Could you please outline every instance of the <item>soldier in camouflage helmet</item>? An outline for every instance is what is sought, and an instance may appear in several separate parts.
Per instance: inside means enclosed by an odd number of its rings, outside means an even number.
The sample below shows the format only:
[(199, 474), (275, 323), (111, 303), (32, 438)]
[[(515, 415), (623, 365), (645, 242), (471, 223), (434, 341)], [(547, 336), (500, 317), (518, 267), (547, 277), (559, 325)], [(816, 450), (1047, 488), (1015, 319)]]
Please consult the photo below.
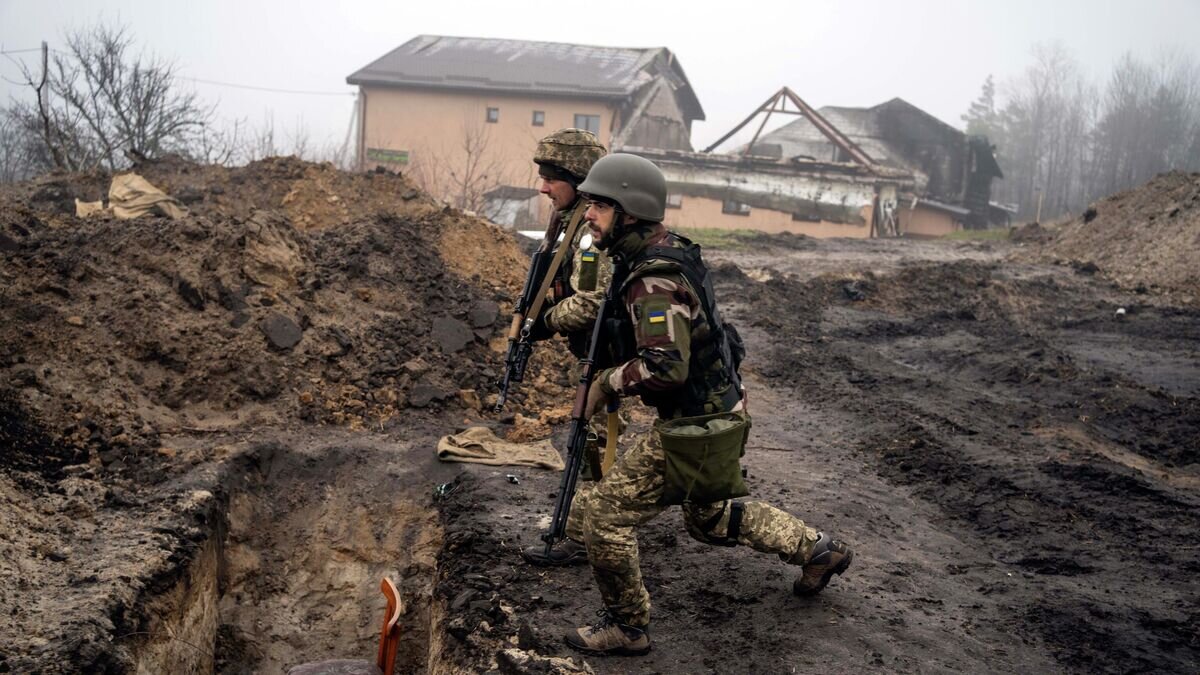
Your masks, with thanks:
[[(611, 260), (595, 246), (587, 228), (581, 221), (573, 240), (559, 244), (571, 246), (552, 287), (552, 293), (532, 335), (536, 339), (544, 339), (559, 333), (567, 338), (569, 347), (577, 357), (585, 356), (591, 327), (595, 322), (598, 308), (611, 278)], [(565, 230), (568, 222), (578, 213), (581, 219), (587, 204), (578, 196), (576, 188), (586, 177), (591, 166), (607, 152), (593, 133), (584, 130), (566, 127), (539, 140), (534, 157), (541, 180), (540, 192), (550, 199), (561, 227)], [(537, 566), (583, 565), (587, 559), (582, 540), (582, 504), (586, 502), (592, 486), (590, 471), (578, 485), (575, 500), (567, 522), (567, 538), (547, 553), (543, 543), (532, 545), (521, 551), (525, 560)], [(607, 439), (606, 414), (601, 410), (591, 419), (588, 454), (595, 458)], [(577, 381), (580, 373), (574, 371), (572, 380)], [(625, 425), (622, 416), (620, 429)]]
[[(700, 294), (689, 279), (704, 271), (698, 248), (663, 227), (667, 183), (653, 162), (631, 155), (613, 154), (597, 162), (579, 190), (590, 203), (585, 218), (598, 245), (613, 257), (616, 318), (622, 325), (611, 339), (631, 357), (597, 373), (587, 400), (587, 412), (599, 410), (609, 397), (640, 396), (647, 405), (657, 408), (661, 420), (729, 414), (748, 421), (740, 378), (713, 346), (714, 334), (730, 330), (724, 323), (718, 330), (708, 315), (719, 316), (710, 285), (704, 285)], [(596, 485), (584, 508), (584, 541), (604, 605), (597, 623), (569, 630), (565, 638), (570, 647), (592, 654), (640, 655), (649, 651), (650, 600), (641, 578), (635, 529), (664, 511), (665, 457), (660, 435), (653, 430), (637, 442)], [(713, 503), (683, 502), (686, 527), (692, 537), (709, 545), (743, 546), (778, 555), (784, 562), (802, 567), (792, 591), (801, 597), (819, 593), (832, 577), (846, 571), (853, 557), (849, 547), (806, 525), (799, 519), (764, 502), (725, 500)], [(693, 252), (682, 264), (662, 250), (680, 248)]]

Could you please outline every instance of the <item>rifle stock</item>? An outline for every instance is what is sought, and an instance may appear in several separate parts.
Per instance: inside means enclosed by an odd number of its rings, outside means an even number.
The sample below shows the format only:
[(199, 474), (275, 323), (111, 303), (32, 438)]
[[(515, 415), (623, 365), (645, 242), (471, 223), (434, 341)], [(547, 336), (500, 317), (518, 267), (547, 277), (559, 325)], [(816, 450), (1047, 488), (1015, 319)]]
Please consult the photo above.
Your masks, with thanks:
[(523, 381), (525, 369), (532, 351), (532, 347), (526, 322), (527, 314), (534, 303), (536, 294), (548, 269), (549, 261), (548, 253), (557, 235), (557, 227), (551, 224), (542, 243), (532, 256), (522, 292), (515, 305), (508, 333), (508, 348), (505, 361), (505, 370), (499, 385), (499, 394), (495, 408), (495, 412), (501, 412), (506, 402), (511, 383)]

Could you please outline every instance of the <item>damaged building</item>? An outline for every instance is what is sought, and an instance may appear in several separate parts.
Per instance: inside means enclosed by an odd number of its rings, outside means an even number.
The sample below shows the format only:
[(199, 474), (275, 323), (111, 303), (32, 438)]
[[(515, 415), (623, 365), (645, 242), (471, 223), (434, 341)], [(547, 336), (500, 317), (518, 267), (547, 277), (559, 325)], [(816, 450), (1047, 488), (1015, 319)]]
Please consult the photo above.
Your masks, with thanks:
[[(871, 108), (826, 106), (817, 111), (820, 117), (859, 147), (875, 165), (907, 174), (911, 177), (912, 185), (899, 193), (896, 211), (898, 233), (914, 235), (941, 235), (962, 227), (983, 229), (992, 221), (1005, 218), (990, 203), (992, 180), (1003, 177), (990, 145), (985, 137), (971, 137), (902, 99), (894, 98)], [(854, 161), (850, 155), (806, 115), (759, 138), (734, 153), (795, 162), (809, 161), (842, 163)]]
[[(986, 228), (990, 222), (1005, 222), (1008, 214), (990, 203), (991, 181), (1002, 176), (987, 139), (968, 136), (898, 98), (868, 109), (826, 107), (816, 111), (785, 86), (736, 128), (701, 152), (626, 146), (622, 150), (646, 156), (664, 169), (670, 187), (666, 224), (679, 228), (747, 229), (828, 237), (941, 236), (965, 228)], [(712, 152), (762, 114), (753, 140), (727, 153)], [(771, 114), (795, 114), (799, 119), (766, 134), (760, 134)]]
[[(457, 206), (509, 226), (532, 227), (549, 216), (550, 203), (537, 192), (536, 168), (530, 160), (536, 141), (557, 128), (576, 127), (593, 131), (607, 148), (644, 155), (662, 166), (670, 185), (666, 224), (686, 228), (710, 227), (796, 233), (822, 237), (935, 236), (1004, 221), (1008, 215), (990, 202), (991, 182), (1002, 175), (987, 139), (967, 135), (899, 98), (868, 108), (825, 107), (814, 111), (786, 86), (720, 141), (698, 153), (691, 144), (692, 122), (705, 119), (703, 108), (675, 55), (667, 48), (621, 48), (546, 42), (420, 35), (350, 75), (346, 81), (359, 87), (358, 154), (360, 167), (400, 170), (429, 192)], [(712, 151), (760, 114), (766, 115), (752, 141), (723, 154)], [(765, 120), (773, 114), (797, 114), (797, 120), (764, 134)]]
[[(831, 107), (814, 110), (786, 86), (770, 98), (757, 111), (703, 152), (626, 147), (660, 164), (668, 179), (670, 194), (666, 221), (669, 227), (747, 229), (822, 237), (941, 236), (964, 228), (981, 228), (1008, 215), (990, 204), (991, 181), (1002, 176), (987, 139), (968, 136), (899, 98), (867, 109)], [(725, 154), (711, 152), (762, 114), (754, 139)], [(771, 114), (795, 114), (799, 119), (768, 133), (760, 134)]]
[(705, 119), (702, 107), (678, 60), (669, 49), (601, 47), (559, 43), (422, 35), (412, 39), (347, 77), (347, 83), (359, 86), (358, 157), (362, 170), (381, 166), (404, 172), (432, 193), (463, 208), (479, 211), (499, 223), (511, 225), (546, 217), (548, 205), (534, 190), (537, 174), (530, 155), (538, 139), (559, 128), (576, 127), (594, 132), (606, 147), (634, 147), (691, 152), (691, 123)]

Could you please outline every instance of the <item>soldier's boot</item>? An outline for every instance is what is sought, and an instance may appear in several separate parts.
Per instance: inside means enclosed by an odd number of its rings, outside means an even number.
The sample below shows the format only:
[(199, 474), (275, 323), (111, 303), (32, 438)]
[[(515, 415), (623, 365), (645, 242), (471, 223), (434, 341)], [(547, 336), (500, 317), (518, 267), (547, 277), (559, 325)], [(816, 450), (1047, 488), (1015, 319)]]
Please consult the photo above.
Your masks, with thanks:
[(522, 557), (530, 564), (543, 567), (559, 567), (585, 564), (588, 560), (585, 545), (568, 538), (555, 545), (547, 555), (545, 544), (539, 544), (527, 547), (522, 550)]
[(804, 597), (815, 595), (824, 589), (834, 575), (841, 575), (850, 565), (853, 559), (853, 550), (845, 544), (835, 540), (824, 533), (819, 533), (811, 555), (802, 568), (802, 575), (794, 582), (793, 589), (794, 594)]
[(612, 616), (606, 608), (597, 612), (600, 618), (597, 622), (590, 626), (579, 627), (568, 632), (565, 637), (566, 644), (576, 650), (589, 654), (603, 656), (613, 655), (632, 656), (644, 655), (650, 651), (651, 645), (648, 633), (648, 627), (636, 627), (621, 623)]

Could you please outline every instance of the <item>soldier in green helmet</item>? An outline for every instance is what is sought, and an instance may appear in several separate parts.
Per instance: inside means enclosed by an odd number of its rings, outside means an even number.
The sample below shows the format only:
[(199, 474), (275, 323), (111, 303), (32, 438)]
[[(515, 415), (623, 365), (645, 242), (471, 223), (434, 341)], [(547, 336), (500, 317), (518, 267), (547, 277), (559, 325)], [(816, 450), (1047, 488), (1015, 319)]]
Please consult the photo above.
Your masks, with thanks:
[[(636, 529), (674, 504), (681, 504), (687, 530), (692, 537), (710, 545), (747, 546), (802, 568), (792, 592), (803, 597), (816, 594), (851, 565), (852, 549), (768, 503), (732, 499), (747, 494), (737, 461), (745, 445), (750, 423), (738, 369), (742, 347), (734, 329), (721, 320), (711, 284), (697, 245), (664, 228), (666, 182), (660, 170), (646, 158), (615, 153), (597, 161), (578, 190), (589, 201), (585, 217), (597, 246), (614, 258), (614, 275), (606, 343), (611, 346), (614, 366), (597, 372), (588, 394), (585, 415), (601, 409), (608, 398), (635, 396), (658, 411), (659, 421), (599, 480), (583, 506), (583, 537), (603, 603), (598, 622), (570, 630), (564, 638), (571, 647), (590, 654), (640, 655), (649, 652), (650, 599), (641, 578)], [(717, 447), (730, 462), (684, 466), (696, 448), (703, 448), (705, 463), (717, 457)]]
[[(581, 359), (586, 350), (589, 330), (596, 320), (597, 310), (611, 280), (612, 266), (608, 256), (598, 249), (581, 217), (587, 206), (575, 189), (586, 177), (592, 165), (607, 153), (594, 134), (583, 129), (565, 128), (554, 132), (539, 141), (534, 156), (541, 182), (540, 191), (551, 200), (562, 231), (574, 219), (578, 226), (572, 239), (558, 244), (569, 248), (551, 290), (551, 295), (532, 335), (536, 339), (544, 339), (557, 334), (565, 336), (573, 354)], [(582, 507), (591, 489), (593, 474), (588, 472), (579, 486), (567, 527), (567, 538), (547, 553), (544, 544), (538, 543), (524, 549), (521, 554), (528, 563), (540, 566), (580, 565), (586, 563), (586, 552), (582, 542)], [(607, 439), (605, 415), (602, 410), (593, 417), (589, 439), (589, 454), (596, 457)]]

